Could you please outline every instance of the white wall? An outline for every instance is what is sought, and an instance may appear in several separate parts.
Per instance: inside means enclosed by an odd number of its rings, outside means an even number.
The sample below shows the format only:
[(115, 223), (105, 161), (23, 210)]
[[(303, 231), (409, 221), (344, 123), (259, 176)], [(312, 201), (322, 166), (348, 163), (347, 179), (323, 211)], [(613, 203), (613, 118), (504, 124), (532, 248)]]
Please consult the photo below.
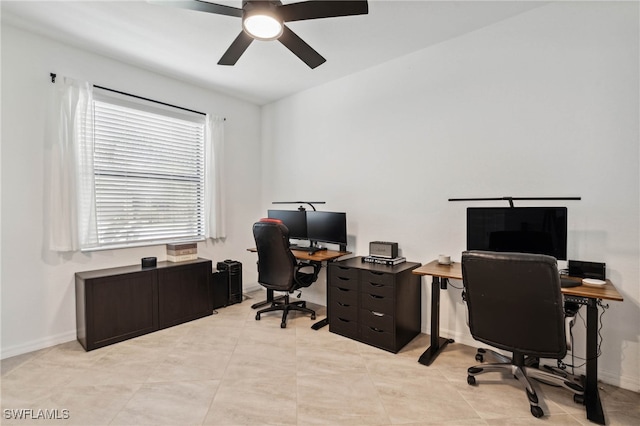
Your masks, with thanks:
[(227, 201), (227, 237), (224, 241), (199, 243), (199, 255), (217, 262), (231, 257), (245, 264), (246, 281), (255, 285), (255, 256), (245, 250), (254, 244), (250, 226), (261, 213), (259, 180), (260, 176), (260, 107), (248, 103), (48, 40), (3, 24), (2, 35), (2, 244), (1, 284), (2, 288), (2, 358), (75, 339), (75, 301), (74, 272), (135, 264), (144, 256), (155, 256), (164, 261), (166, 255), (164, 246), (60, 255), (43, 249), (43, 227), (47, 217), (44, 207), (45, 152), (44, 139), (47, 99), (51, 86), (49, 72), (90, 81), (96, 84), (225, 117)]
[[(640, 390), (639, 324), (640, 280), (639, 86), (638, 3), (568, 3), (551, 4), (489, 27), (266, 106), (263, 113), (263, 207), (268, 208), (272, 200), (307, 199), (328, 201), (322, 209), (347, 212), (351, 251), (360, 256), (368, 253), (368, 241), (381, 240), (397, 241), (407, 259), (425, 263), (446, 252), (459, 261), (465, 246), (465, 207), (507, 203), (448, 203), (451, 197), (544, 197), (581, 196), (582, 201), (554, 202), (522, 202), (518, 205), (567, 205), (569, 213), (569, 259), (606, 262), (608, 274), (626, 301), (611, 303), (603, 318), (603, 356), (599, 359), (602, 380), (634, 390)], [(451, 289), (441, 296), (441, 334), (472, 345), (459, 290)], [(423, 280), (423, 332), (429, 330), (430, 281)], [(325, 286), (311, 286), (303, 297), (324, 304)], [(584, 331), (576, 327), (577, 354), (584, 354)]]

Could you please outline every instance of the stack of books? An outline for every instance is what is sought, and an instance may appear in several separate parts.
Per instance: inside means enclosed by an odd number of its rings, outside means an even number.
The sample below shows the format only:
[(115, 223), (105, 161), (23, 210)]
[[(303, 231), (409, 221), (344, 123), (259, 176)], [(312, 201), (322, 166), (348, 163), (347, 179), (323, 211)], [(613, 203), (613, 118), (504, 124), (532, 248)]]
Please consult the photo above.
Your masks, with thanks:
[(178, 243), (174, 244), (166, 244), (167, 252), (167, 261), (172, 262), (182, 262), (186, 261), (195, 260), (198, 258), (197, 251), (197, 243)]
[(387, 258), (380, 257), (374, 256), (366, 256), (362, 258), (362, 262), (373, 263), (391, 266), (400, 264), (407, 261), (405, 257)]

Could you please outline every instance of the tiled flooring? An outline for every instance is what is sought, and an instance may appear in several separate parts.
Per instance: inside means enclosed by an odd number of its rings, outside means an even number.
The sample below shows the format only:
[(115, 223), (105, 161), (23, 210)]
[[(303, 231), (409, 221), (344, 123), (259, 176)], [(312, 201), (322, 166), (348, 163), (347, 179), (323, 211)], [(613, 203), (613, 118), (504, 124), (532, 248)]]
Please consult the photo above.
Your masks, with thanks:
[[(488, 374), (478, 379), (478, 387), (466, 384), (466, 368), (474, 364), (475, 349), (454, 343), (427, 368), (416, 361), (428, 344), (428, 336), (420, 335), (398, 354), (392, 354), (331, 333), (326, 327), (318, 331), (312, 330), (310, 317), (297, 313), (291, 314), (287, 329), (280, 329), (280, 314), (266, 314), (257, 322), (250, 304), (265, 297), (263, 292), (258, 292), (242, 303), (221, 309), (212, 316), (86, 353), (76, 341), (2, 361), (2, 424), (155, 425), (417, 425), (449, 424), (454, 425), (590, 424), (582, 406), (576, 405), (567, 391), (536, 383), (546, 416), (541, 419), (532, 418), (524, 391), (511, 379), (503, 381), (498, 374)], [(608, 425), (640, 425), (640, 395), (603, 384), (601, 391)], [(27, 415), (36, 419), (18, 420), (11, 417), (21, 409), (32, 409)], [(69, 419), (44, 420), (46, 413)], [(318, 308), (318, 319), (324, 318), (324, 308)]]

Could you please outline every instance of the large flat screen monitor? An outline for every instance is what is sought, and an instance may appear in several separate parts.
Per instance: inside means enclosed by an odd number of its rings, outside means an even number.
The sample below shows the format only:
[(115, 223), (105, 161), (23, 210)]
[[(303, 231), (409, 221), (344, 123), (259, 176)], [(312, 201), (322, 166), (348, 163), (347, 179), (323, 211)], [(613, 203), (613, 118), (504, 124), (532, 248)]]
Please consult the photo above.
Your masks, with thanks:
[(343, 245), (347, 246), (346, 213), (340, 212), (307, 211), (307, 238), (312, 241), (316, 241)]
[(289, 231), (289, 237), (295, 239), (307, 239), (307, 220), (306, 216), (307, 212), (303, 210), (297, 210), (293, 211), (289, 210), (268, 210), (268, 217), (281, 220), (288, 229)]
[(542, 254), (550, 255), (559, 260), (567, 260), (567, 207), (485, 207), (475, 208), (470, 206), (467, 210), (467, 250), (477, 250)]

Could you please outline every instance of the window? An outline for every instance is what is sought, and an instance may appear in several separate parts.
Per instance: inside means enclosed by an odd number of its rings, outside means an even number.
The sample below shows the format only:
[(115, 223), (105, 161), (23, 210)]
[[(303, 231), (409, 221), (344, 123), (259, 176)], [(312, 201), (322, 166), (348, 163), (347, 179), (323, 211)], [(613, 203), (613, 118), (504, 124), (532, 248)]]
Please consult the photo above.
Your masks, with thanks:
[(185, 240), (203, 240), (205, 236), (205, 116), (155, 104), (130, 99), (95, 89), (93, 103), (94, 125), (94, 149), (95, 209), (98, 247), (107, 248)]

